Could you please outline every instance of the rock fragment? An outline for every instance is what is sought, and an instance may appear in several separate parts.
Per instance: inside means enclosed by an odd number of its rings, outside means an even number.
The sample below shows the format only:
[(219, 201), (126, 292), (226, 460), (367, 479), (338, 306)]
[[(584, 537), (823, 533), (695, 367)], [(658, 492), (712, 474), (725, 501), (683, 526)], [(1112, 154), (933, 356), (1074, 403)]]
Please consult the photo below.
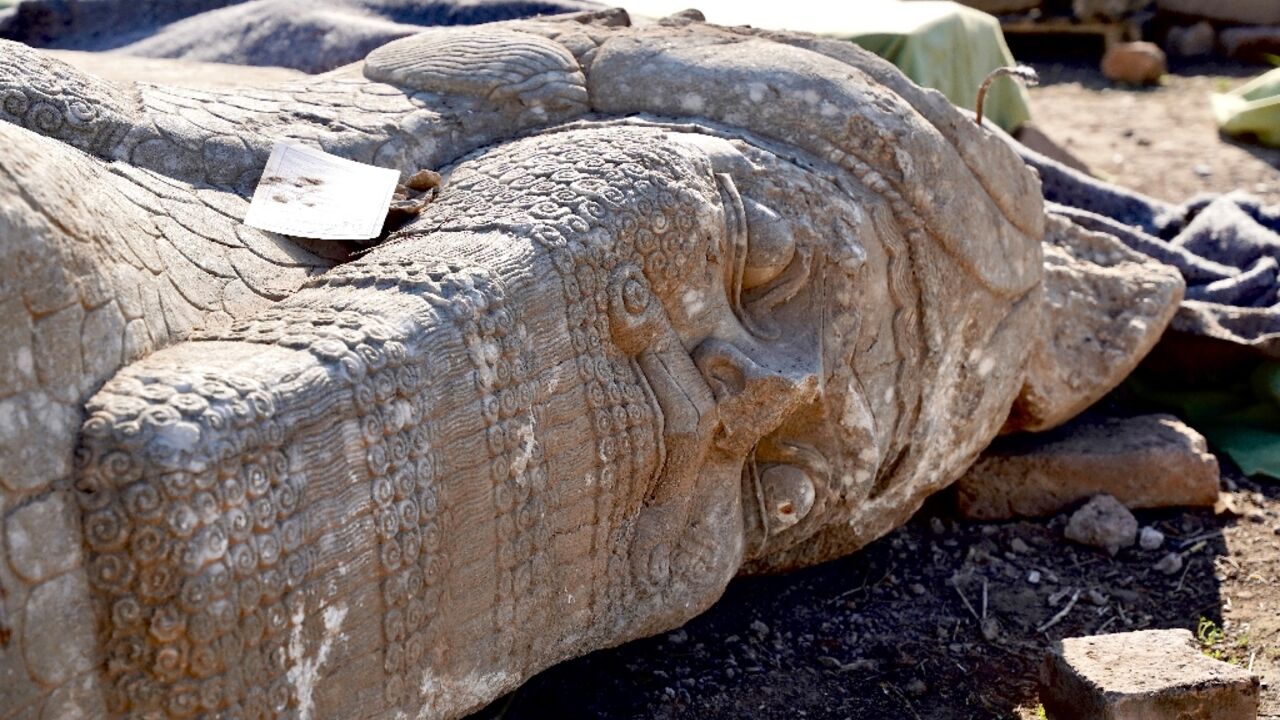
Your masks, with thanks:
[(1132, 42), (1118, 44), (1109, 49), (1103, 57), (1101, 68), (1104, 75), (1114, 82), (1135, 85), (1153, 84), (1167, 71), (1167, 63), (1165, 53), (1155, 44), (1148, 42)]
[(1184, 563), (1181, 555), (1176, 552), (1169, 552), (1154, 565), (1155, 570), (1166, 575), (1172, 575), (1178, 572), (1182, 569)]
[(1141, 528), (1139, 535), (1139, 546), (1144, 550), (1153, 550), (1157, 549), (1163, 544), (1165, 537), (1163, 533), (1154, 528), (1148, 526)]
[(1113, 555), (1120, 549), (1132, 546), (1135, 541), (1138, 529), (1137, 521), (1126, 507), (1110, 495), (1099, 495), (1092, 499), (1072, 515), (1063, 533), (1069, 539), (1082, 544), (1104, 549)]
[(1141, 718), (1178, 718), (1182, 720), (1254, 720), (1259, 709), (1259, 678), (1239, 667), (1202, 655), (1188, 629), (1162, 629), (1064, 639), (1053, 644), (1040, 669), (1040, 699), (1050, 720), (1135, 720)]
[(1216, 34), (1212, 25), (1206, 21), (1201, 21), (1189, 26), (1178, 26), (1171, 29), (1166, 39), (1165, 45), (1169, 55), (1181, 57), (1197, 57), (1212, 54), (1216, 41)]
[(1219, 467), (1201, 435), (1171, 415), (1149, 415), (1130, 418), (1081, 418), (1049, 433), (1016, 435), (998, 439), (956, 484), (958, 510), (971, 519), (990, 520), (1051, 515), (1078, 501), (1104, 492), (1128, 507), (1213, 506), (1218, 498)]

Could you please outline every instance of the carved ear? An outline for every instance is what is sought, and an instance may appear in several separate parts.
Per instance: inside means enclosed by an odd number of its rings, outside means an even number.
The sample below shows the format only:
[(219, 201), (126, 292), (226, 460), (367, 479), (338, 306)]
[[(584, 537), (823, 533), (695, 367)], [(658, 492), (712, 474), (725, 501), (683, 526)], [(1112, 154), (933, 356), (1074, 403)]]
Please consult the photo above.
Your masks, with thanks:
[(577, 114), (588, 111), (588, 100), (584, 75), (576, 59), (563, 45), (542, 36), (501, 28), (435, 29), (395, 41), (376, 49), (365, 59), (364, 74), (368, 79), (444, 95), (458, 95), (490, 100), (507, 109), (519, 112), (528, 110), (559, 114)]
[(1002, 431), (1049, 429), (1075, 416), (1119, 384), (1159, 340), (1182, 298), (1186, 285), (1177, 270), (1132, 251), (1111, 235), (1089, 231), (1064, 218), (1049, 214), (1044, 247), (1044, 291), (1040, 333), (1028, 359), (1026, 380)]
[(134, 121), (126, 91), (99, 78), (84, 73), (57, 59), (19, 43), (0, 40), (0, 55), (4, 60), (0, 65), (0, 119), (67, 143), (89, 153), (105, 157), (122, 140)]

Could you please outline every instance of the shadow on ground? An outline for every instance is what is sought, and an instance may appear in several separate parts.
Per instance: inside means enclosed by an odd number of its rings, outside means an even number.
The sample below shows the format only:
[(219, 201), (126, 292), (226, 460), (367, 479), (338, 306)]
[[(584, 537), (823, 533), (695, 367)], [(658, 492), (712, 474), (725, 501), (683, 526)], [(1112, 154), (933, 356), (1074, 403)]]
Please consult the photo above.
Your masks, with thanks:
[[(931, 501), (910, 523), (852, 557), (786, 576), (743, 578), (734, 582), (716, 606), (678, 631), (599, 652), (553, 667), (475, 716), (472, 720), (529, 720), (535, 718), (780, 718), (913, 718), (948, 719), (1035, 717), (1037, 668), (1048, 643), (1062, 637), (1148, 628), (1197, 628), (1204, 618), (1222, 627), (1221, 564), (1231, 561), (1223, 531), (1242, 523), (1235, 514), (1206, 511), (1139, 512), (1139, 523), (1159, 528), (1168, 538), (1161, 550), (1126, 549), (1113, 558), (1062, 539), (1066, 514), (1044, 521), (979, 524), (956, 520), (945, 494)], [(1235, 475), (1240, 494), (1261, 493), (1262, 504), (1280, 508), (1280, 487), (1258, 487)], [(1186, 559), (1181, 570), (1167, 575), (1154, 566), (1171, 549)], [(1213, 651), (1243, 663), (1239, 645), (1224, 638)]]

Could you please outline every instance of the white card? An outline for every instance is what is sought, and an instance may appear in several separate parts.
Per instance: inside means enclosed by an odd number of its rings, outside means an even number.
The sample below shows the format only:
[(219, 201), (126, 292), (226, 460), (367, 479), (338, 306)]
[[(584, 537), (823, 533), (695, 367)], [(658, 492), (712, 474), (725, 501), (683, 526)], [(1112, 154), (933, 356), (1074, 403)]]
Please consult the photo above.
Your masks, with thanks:
[(369, 239), (377, 237), (381, 231), (399, 178), (399, 171), (367, 165), (342, 158), (302, 145), (279, 141), (274, 146), (244, 221), (247, 225), (264, 230), (292, 236), (319, 239)]

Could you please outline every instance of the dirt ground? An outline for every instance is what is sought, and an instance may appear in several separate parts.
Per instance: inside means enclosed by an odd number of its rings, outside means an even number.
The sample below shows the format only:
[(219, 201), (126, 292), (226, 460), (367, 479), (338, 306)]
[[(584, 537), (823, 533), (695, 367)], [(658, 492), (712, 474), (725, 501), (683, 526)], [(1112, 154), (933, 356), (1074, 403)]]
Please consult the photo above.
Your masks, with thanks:
[(1090, 65), (1080, 63), (1035, 64), (1043, 84), (1030, 90), (1034, 123), (1056, 142), (1085, 162), (1097, 176), (1170, 202), (1182, 202), (1199, 193), (1241, 189), (1257, 195), (1270, 204), (1280, 203), (1280, 151), (1240, 142), (1219, 136), (1210, 105), (1210, 95), (1236, 87), (1267, 68), (1222, 62), (1205, 62), (1175, 66), (1162, 85), (1140, 90), (1114, 88)]
[[(1167, 540), (1160, 550), (1126, 549), (1113, 558), (1062, 538), (1067, 515), (1036, 521), (976, 523), (956, 519), (946, 493), (930, 501), (910, 523), (850, 558), (786, 576), (738, 579), (713, 609), (675, 632), (599, 652), (552, 668), (476, 715), (475, 719), (531, 720), (537, 718), (773, 719), (817, 718), (949, 720), (1037, 717), (1036, 673), (1047, 644), (1061, 637), (1147, 628), (1186, 628), (1198, 634), (1206, 653), (1252, 669), (1262, 677), (1262, 718), (1280, 719), (1280, 482), (1246, 479), (1224, 458), (1222, 509), (1139, 511), (1139, 522), (1162, 530)], [(1112, 89), (1090, 65), (1039, 65), (1045, 84), (1031, 91), (1036, 124), (1103, 176), (1168, 201), (1182, 201), (1199, 192), (1244, 189), (1280, 204), (1280, 151), (1267, 151), (1219, 138), (1209, 110), (1208, 94), (1230, 87), (1262, 69), (1215, 64), (1177, 68), (1162, 87), (1137, 91)], [(1170, 550), (1181, 554), (1183, 569), (1168, 576), (1154, 567)], [(1104, 401), (1124, 413), (1143, 410), (1121, 392)]]

